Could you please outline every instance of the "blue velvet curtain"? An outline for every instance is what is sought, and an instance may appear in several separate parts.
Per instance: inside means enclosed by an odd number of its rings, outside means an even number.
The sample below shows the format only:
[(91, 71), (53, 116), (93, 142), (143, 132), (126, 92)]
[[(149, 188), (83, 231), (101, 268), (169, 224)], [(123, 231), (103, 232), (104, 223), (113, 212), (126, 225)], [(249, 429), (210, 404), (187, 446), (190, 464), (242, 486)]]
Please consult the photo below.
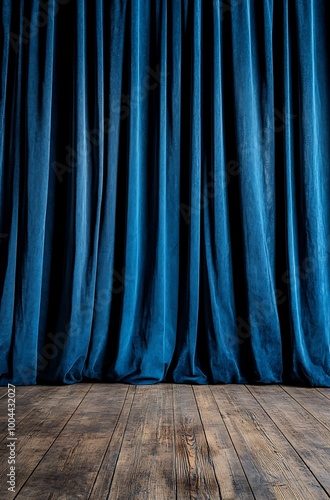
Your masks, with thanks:
[(0, 168), (0, 310), (1, 384), (72, 383), (86, 379), (148, 384), (163, 381), (182, 383), (285, 383), (330, 386), (330, 117), (329, 0), (1, 0)]

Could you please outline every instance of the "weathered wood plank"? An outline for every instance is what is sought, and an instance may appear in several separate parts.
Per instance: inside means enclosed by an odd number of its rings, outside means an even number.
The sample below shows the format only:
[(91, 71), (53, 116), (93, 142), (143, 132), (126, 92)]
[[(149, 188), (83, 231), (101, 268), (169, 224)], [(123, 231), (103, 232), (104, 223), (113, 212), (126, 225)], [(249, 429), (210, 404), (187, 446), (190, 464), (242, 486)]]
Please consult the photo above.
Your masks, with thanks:
[[(256, 499), (298, 499), (305, 500), (309, 498), (323, 499), (328, 497), (315, 478), (272, 421), (244, 385), (213, 386), (211, 388), (226, 426), (229, 432), (235, 448), (240, 457), (241, 462)], [(275, 402), (280, 405), (280, 398)]]
[(5, 397), (6, 397), (8, 390), (7, 386), (1, 386), (0, 389), (0, 399), (4, 398)]
[[(65, 419), (62, 423), (63, 428), (60, 434), (49, 445), (46, 452), (29, 478), (17, 498), (28, 499), (40, 498), (40, 491), (45, 499), (84, 499), (88, 498), (107, 447), (110, 438), (112, 434), (124, 403), (127, 390), (127, 385), (94, 384), (84, 398), (73, 412), (67, 407), (71, 405), (71, 398), (64, 402), (58, 402), (57, 411), (53, 410), (53, 414), (46, 419), (50, 430), (56, 422), (61, 421), (61, 416), (64, 412)], [(41, 439), (47, 438), (45, 427)], [(31, 441), (29, 446), (31, 450)]]
[(138, 386), (129, 417), (124, 439), (111, 485), (110, 496), (111, 500), (142, 499), (170, 500), (176, 498), (175, 491), (175, 462), (173, 424), (173, 412), (172, 389), (167, 383), (153, 386)]
[(289, 395), (315, 418), (321, 423), (330, 431), (330, 401), (321, 393), (317, 391), (310, 388), (281, 386), (284, 391)]
[(316, 390), (320, 392), (322, 394), (329, 399), (330, 399), (330, 388), (317, 388)]
[(221, 498), (220, 489), (217, 479), (212, 459), (198, 410), (192, 387), (188, 385), (173, 385), (174, 397), (174, 424), (176, 448), (177, 495), (178, 499), (208, 499), (215, 500)]
[[(330, 494), (330, 449), (329, 445), (330, 441), (330, 432), (307, 411), (290, 396), (277, 386), (269, 386), (265, 387), (257, 386), (248, 386), (249, 390), (271, 417), (272, 420), (290, 443), (324, 489)], [(309, 476), (306, 474), (299, 474), (300, 481)], [(311, 499), (320, 497), (311, 495)]]
[[(75, 397), (67, 395), (69, 391), (59, 390), (57, 395), (45, 399), (38, 405), (34, 406), (31, 400), (31, 406), (32, 410), (26, 418), (22, 419), (17, 426), (16, 433), (17, 438), (16, 451), (17, 458), (16, 463), (17, 472), (16, 492), (19, 492), (23, 485), (35, 468), (40, 462), (51, 445), (54, 441), (89, 389), (90, 385), (84, 385), (82, 384), (75, 387)], [(0, 477), (4, 477), (7, 473), (7, 461), (0, 461)]]
[(125, 401), (121, 412), (118, 417), (117, 423), (109, 442), (94, 484), (89, 499), (92, 500), (97, 500), (107, 497), (110, 490), (111, 485), (118, 458), (120, 453), (132, 404), (135, 394), (136, 386), (130, 386), (127, 392)]
[[(17, 388), (17, 498), (22, 499), (110, 499), (206, 499), (318, 499), (329, 498), (324, 489), (328, 489), (330, 465), (329, 454), (329, 391), (325, 389), (312, 389), (272, 386), (197, 386), (162, 384), (138, 387), (118, 384), (76, 384), (69, 386), (25, 386)], [(14, 498), (6, 490), (7, 463), (4, 459), (0, 464), (1, 498)], [(6, 396), (0, 400), (6, 413), (7, 400)]]
[(102, 437), (90, 437), (74, 435), (70, 440), (59, 438), (46, 454), (44, 459), (40, 463), (16, 498), (22, 500), (48, 499), (65, 500), (72, 499), (86, 500), (89, 496), (89, 492), (98, 470), (100, 461), (104, 453), (106, 446), (106, 440)]
[[(35, 386), (23, 386), (21, 387), (16, 387), (15, 394), (15, 413), (16, 425), (29, 415), (34, 408), (44, 400), (53, 398), (55, 394), (59, 389), (58, 387), (40, 386), (37, 390)], [(7, 437), (7, 423), (6, 419), (1, 418), (0, 423), (0, 442)], [(0, 400), (0, 415), (7, 415), (8, 403), (8, 398), (6, 397)]]
[(74, 418), (70, 419), (60, 435), (63, 437), (69, 437), (75, 434), (80, 436), (85, 435), (88, 437), (93, 436), (104, 436), (108, 438), (112, 435), (113, 430), (123, 406), (129, 386), (125, 384), (105, 384), (97, 383), (94, 384), (81, 405), (75, 413)]
[(220, 486), (222, 500), (239, 499), (246, 500), (253, 499), (254, 497), (241, 464), (226, 427), (220, 414), (219, 409), (209, 386), (196, 386), (193, 388), (208, 444), (208, 452), (213, 463), (217, 480)]

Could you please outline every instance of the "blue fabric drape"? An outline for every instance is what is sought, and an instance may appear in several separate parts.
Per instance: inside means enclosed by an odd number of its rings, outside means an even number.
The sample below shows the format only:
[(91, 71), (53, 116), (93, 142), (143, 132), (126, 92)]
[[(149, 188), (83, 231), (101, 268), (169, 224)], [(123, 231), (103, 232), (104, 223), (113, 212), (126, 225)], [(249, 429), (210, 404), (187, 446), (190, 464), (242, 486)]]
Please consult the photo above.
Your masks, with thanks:
[(329, 32), (326, 22), (330, 9), (328, 0), (14, 0), (1, 0), (0, 168), (0, 368), (1, 384), (72, 383), (87, 379), (149, 384), (164, 381), (183, 383), (287, 383), (330, 386), (330, 101)]

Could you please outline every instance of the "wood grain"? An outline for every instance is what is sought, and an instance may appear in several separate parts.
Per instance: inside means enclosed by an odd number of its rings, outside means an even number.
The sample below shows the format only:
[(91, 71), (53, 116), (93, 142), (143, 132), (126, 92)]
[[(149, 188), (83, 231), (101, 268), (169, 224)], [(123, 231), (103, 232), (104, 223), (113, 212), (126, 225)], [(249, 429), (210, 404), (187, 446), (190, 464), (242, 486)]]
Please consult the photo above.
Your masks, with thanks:
[(265, 388), (258, 386), (249, 386), (249, 390), (256, 398), (269, 415), (271, 415), (271, 419), (288, 441), (328, 494), (330, 496), (330, 477), (329, 473), (330, 467), (330, 434), (328, 430), (307, 411), (291, 397), (287, 394), (278, 386), (269, 386), (266, 392)]
[[(242, 499), (321, 500), (330, 497), (329, 486), (330, 467), (329, 392), (325, 388), (309, 389), (279, 386), (252, 386), (236, 385), (200, 386), (164, 384), (141, 386), (96, 383), (54, 387), (30, 386), (17, 388), (17, 473), (16, 496), (6, 491), (7, 459), (0, 461), (0, 499), (55, 500), (90, 499), (131, 500)], [(0, 399), (2, 435), (0, 431), (1, 459), (7, 443), (6, 415), (7, 411), (7, 397)]]
[(6, 397), (8, 391), (7, 387), (0, 387), (0, 399), (4, 398), (5, 397)]
[(282, 389), (288, 394), (307, 411), (330, 431), (330, 402), (328, 398), (321, 393), (312, 389), (307, 389), (300, 387), (294, 387), (282, 386)]
[(221, 498), (220, 489), (215, 472), (214, 466), (198, 410), (192, 387), (187, 385), (173, 385), (174, 397), (174, 426), (176, 451), (177, 496), (181, 499), (216, 499)]
[[(53, 414), (50, 428), (56, 425), (57, 421), (62, 422), (63, 428), (56, 440), (52, 442), (47, 452), (29, 478), (22, 491), (17, 498), (26, 499), (33, 499), (40, 498), (40, 491), (45, 499), (84, 499), (89, 496), (110, 438), (115, 427), (124, 402), (127, 391), (127, 386), (121, 385), (115, 386), (103, 384), (94, 384), (77, 407), (77, 401), (70, 399), (64, 403), (58, 404), (58, 410)], [(71, 405), (76, 408), (71, 414), (67, 422), (60, 417), (67, 405)]]
[(248, 500), (254, 498), (253, 494), (243, 469), (239, 458), (234, 447), (229, 433), (225, 425), (216, 402), (209, 386), (194, 386), (194, 392), (208, 444), (208, 451), (212, 460), (218, 484), (220, 485), (221, 497), (224, 500), (237, 499)]
[[(71, 416), (86, 393), (89, 389), (90, 385), (81, 384), (75, 388), (75, 396), (67, 395), (73, 391), (67, 390), (60, 390), (56, 393), (51, 393), (51, 397), (44, 399), (38, 405), (34, 405), (31, 401), (31, 411), (27, 417), (18, 422), (16, 432), (17, 439), (16, 450), (17, 459), (16, 466), (18, 471), (16, 485), (16, 492), (20, 490), (33, 471), (42, 460), (45, 454), (62, 431), (67, 421)], [(0, 478), (4, 477), (7, 472), (7, 465), (6, 461), (0, 461)], [(65, 416), (63, 419), (63, 412)]]
[(123, 443), (111, 487), (110, 498), (114, 500), (138, 499), (153, 498), (159, 500), (164, 500), (175, 498), (175, 461), (173, 427), (173, 414), (172, 389), (170, 385), (156, 386), (141, 386), (137, 387), (127, 426)]
[[(58, 387), (48, 386), (41, 386), (37, 392), (34, 386), (27, 386), (23, 387), (16, 387), (15, 394), (15, 412), (16, 426), (24, 419), (30, 415), (33, 410), (37, 406), (43, 401), (47, 399), (52, 399), (59, 389)], [(0, 442), (7, 437), (7, 423), (5, 419), (1, 419), (0, 424)], [(0, 399), (0, 414), (2, 415), (7, 414), (8, 402), (8, 398), (7, 397)]]
[(256, 498), (261, 500), (281, 498), (289, 500), (294, 499), (306, 500), (308, 498), (328, 498), (318, 482), (294, 450), (263, 409), (245, 386), (236, 385), (234, 386), (219, 386), (211, 388), (226, 426), (230, 434), (235, 448), (240, 457), (243, 468)]
[(317, 391), (319, 392), (329, 399), (330, 399), (330, 388), (318, 388)]
[(109, 442), (92, 489), (90, 497), (91, 500), (98, 500), (101, 498), (105, 498), (108, 496), (117, 462), (122, 446), (127, 424), (135, 394), (135, 386), (130, 386), (126, 394), (126, 398), (121, 411), (118, 417), (113, 433), (110, 438)]

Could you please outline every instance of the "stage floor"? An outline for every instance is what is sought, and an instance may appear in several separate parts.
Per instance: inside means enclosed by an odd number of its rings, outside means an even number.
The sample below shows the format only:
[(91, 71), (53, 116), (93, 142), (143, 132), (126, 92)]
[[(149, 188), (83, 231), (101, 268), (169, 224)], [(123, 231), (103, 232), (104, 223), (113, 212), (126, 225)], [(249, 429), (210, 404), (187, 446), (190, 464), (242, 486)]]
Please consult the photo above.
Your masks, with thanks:
[(0, 498), (12, 498), (40, 500), (68, 499), (121, 500), (149, 499), (154, 500), (189, 499), (297, 499), (310, 500), (330, 498), (330, 389), (311, 389), (282, 386), (253, 386), (235, 385), (201, 386), (162, 384), (147, 386), (133, 386), (121, 384), (76, 384), (69, 386), (36, 386), (16, 387), (16, 494), (7, 491), (6, 481), (8, 472), (7, 388), (0, 388), (1, 442), (1, 485)]

